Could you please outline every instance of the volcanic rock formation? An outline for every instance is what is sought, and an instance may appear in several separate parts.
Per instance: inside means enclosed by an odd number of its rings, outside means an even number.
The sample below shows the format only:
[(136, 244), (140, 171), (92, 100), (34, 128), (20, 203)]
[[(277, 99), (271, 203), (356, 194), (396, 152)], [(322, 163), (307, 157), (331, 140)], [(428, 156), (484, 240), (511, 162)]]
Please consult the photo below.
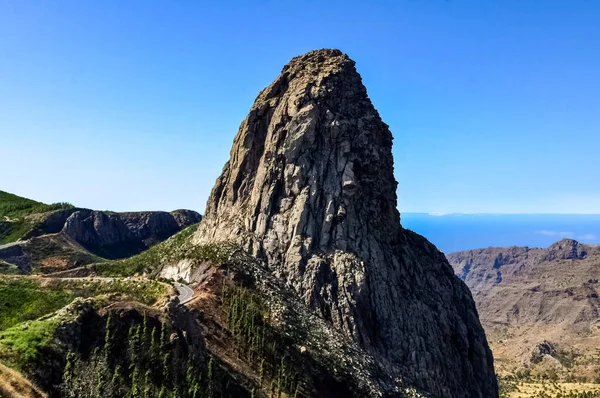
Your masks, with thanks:
[(392, 135), (371, 102), (353, 61), (338, 50), (319, 50), (294, 58), (271, 85), (260, 93), (235, 138), (231, 155), (209, 198), (205, 216), (195, 237), (195, 243), (235, 242), (265, 262), (273, 274), (283, 279), (313, 309), (378, 359), (392, 375), (436, 397), (494, 397), (498, 395), (492, 357), (469, 290), (454, 274), (443, 254), (424, 238), (401, 227), (396, 196), (397, 183), (393, 177)]

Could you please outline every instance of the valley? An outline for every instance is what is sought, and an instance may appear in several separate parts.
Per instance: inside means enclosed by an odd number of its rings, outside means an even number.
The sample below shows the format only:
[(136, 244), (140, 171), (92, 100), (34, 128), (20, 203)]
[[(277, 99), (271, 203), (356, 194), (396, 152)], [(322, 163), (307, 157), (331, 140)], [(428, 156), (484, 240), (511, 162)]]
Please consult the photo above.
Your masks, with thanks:
[(466, 282), (472, 292), (495, 359), (496, 372), (502, 376), (526, 384), (521, 394), (539, 387), (535, 382), (541, 379), (547, 384), (594, 383), (591, 388), (599, 385), (600, 379), (600, 302), (598, 298), (598, 276), (600, 269), (600, 246), (583, 244), (571, 239), (564, 239), (544, 248), (513, 247), (505, 248), (491, 248), (452, 253), (447, 256), (457, 275)]

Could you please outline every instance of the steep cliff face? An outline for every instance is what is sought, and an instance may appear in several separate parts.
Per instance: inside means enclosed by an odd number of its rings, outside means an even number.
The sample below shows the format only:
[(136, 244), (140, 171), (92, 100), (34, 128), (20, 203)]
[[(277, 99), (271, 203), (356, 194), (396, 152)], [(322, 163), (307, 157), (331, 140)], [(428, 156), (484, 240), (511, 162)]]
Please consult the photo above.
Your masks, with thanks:
[(270, 272), (293, 288), (306, 304), (383, 363), (389, 373), (437, 397), (494, 397), (498, 395), (491, 354), (471, 296), (466, 286), (456, 277), (443, 255), (423, 237), (402, 228), (396, 205), (396, 182), (393, 175), (392, 135), (370, 101), (352, 60), (338, 50), (319, 50), (294, 58), (271, 85), (260, 93), (235, 138), (230, 159), (217, 181), (207, 204), (206, 215), (194, 239), (196, 244), (235, 242), (268, 265)]
[(172, 213), (155, 211), (156, 212), (139, 212), (117, 213), (87, 210), (74, 211), (66, 220), (62, 232), (92, 252), (106, 258), (116, 258), (129, 256), (140, 252), (157, 243), (166, 239), (183, 228), (199, 222), (201, 217), (198, 213), (191, 211), (181, 211)]

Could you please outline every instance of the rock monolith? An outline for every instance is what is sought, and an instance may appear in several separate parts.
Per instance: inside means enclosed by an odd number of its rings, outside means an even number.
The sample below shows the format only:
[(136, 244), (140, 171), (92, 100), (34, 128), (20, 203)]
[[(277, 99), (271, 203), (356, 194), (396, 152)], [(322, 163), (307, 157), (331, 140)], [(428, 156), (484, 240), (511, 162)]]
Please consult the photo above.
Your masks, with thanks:
[(317, 50), (292, 59), (273, 83), (260, 93), (234, 139), (231, 156), (211, 193), (204, 218), (194, 239), (197, 244), (234, 242), (265, 262), (272, 273), (283, 280), (311, 308), (380, 361), (392, 375), (436, 397), (452, 398), (469, 397), (493, 398), (498, 396), (492, 357), (469, 290), (456, 276), (442, 253), (424, 238), (401, 227), (396, 195), (397, 183), (393, 175), (392, 134), (371, 102), (353, 61), (339, 50)]

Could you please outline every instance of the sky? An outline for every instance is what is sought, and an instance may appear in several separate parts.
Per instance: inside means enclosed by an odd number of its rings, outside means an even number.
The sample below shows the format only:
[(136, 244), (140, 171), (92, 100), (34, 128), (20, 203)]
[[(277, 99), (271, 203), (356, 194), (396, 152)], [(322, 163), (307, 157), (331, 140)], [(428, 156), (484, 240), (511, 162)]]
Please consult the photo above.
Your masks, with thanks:
[(600, 244), (600, 215), (587, 214), (583, 215), (568, 214), (451, 214), (438, 216), (425, 213), (403, 213), (401, 221), (403, 226), (425, 236), (441, 250), (446, 253), (489, 247), (527, 246), (532, 247), (547, 247), (563, 239), (572, 239), (581, 243), (592, 244)]
[(355, 60), (372, 101), (393, 133), (395, 165), (400, 211), (434, 213), (600, 213), (600, 186), (596, 175), (600, 168), (600, 2), (589, 0), (511, 0), (277, 1), (105, 0), (0, 0), (0, 189), (45, 202), (68, 201), (78, 206), (119, 211), (188, 208), (203, 212), (208, 195), (228, 156), (233, 138), (259, 91), (270, 83), (292, 57), (317, 48), (339, 48)]

